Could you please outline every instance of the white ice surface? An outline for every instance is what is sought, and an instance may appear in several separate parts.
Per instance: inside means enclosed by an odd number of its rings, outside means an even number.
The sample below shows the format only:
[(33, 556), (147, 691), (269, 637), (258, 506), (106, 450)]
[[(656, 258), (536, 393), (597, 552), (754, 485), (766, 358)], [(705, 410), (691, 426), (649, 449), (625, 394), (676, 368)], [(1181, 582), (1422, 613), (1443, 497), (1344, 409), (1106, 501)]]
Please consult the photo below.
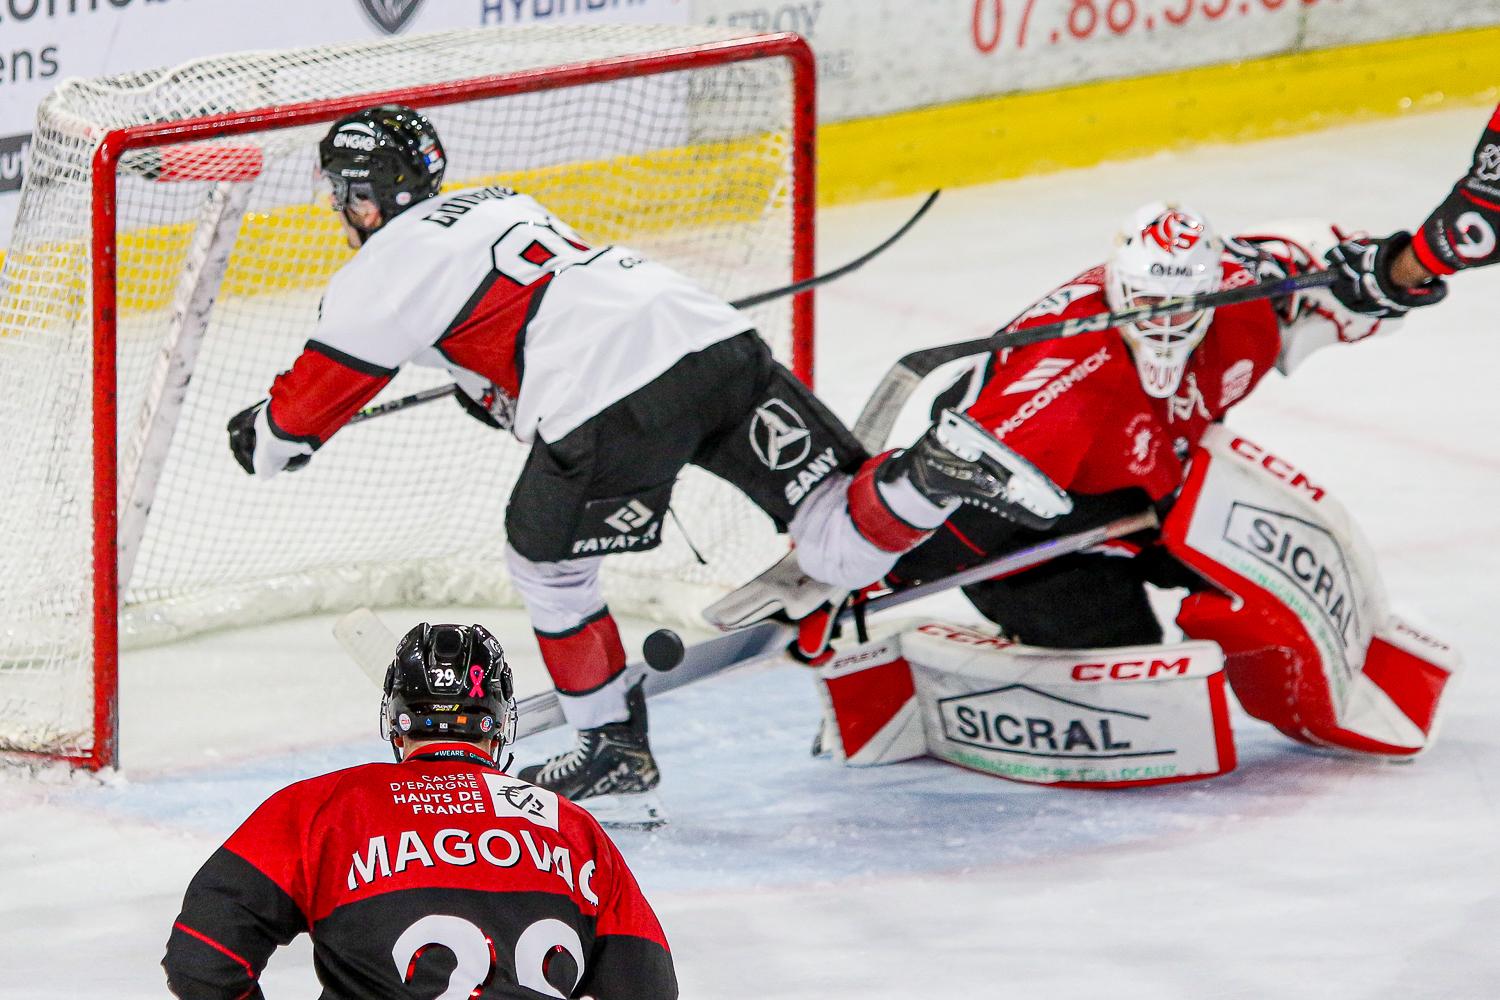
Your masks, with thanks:
[[(928, 761), (858, 772), (807, 756), (819, 708), (808, 675), (786, 664), (754, 668), (664, 697), (652, 711), (671, 825), (655, 834), (623, 833), (617, 838), (663, 918), (687, 998), (999, 998), (1147, 1000), (1486, 1000), (1500, 995), (1500, 685), (1494, 663), (1500, 636), (1500, 461), (1493, 443), (1500, 416), (1500, 268), (1456, 278), (1450, 303), (1412, 317), (1397, 337), (1318, 354), (1290, 381), (1273, 376), (1233, 416), (1232, 425), (1306, 469), (1347, 504), (1374, 544), (1396, 607), (1463, 649), (1469, 669), (1451, 688), (1443, 739), (1409, 765), (1328, 756), (1292, 744), (1254, 720), (1236, 717), (1241, 768), (1215, 781), (1133, 792), (1041, 791)], [(0, 777), (0, 998), (164, 996), (158, 960), (185, 881), (264, 795), (294, 779), (384, 755), (373, 729), (378, 696), (338, 652), (321, 618), (132, 653), (124, 665), (124, 773), (110, 780)], [(1200, 208), (1227, 230), (1285, 216), (1322, 214), (1378, 232), (1419, 223), (1463, 168), (1487, 112), (1476, 108), (949, 192), (919, 229), (875, 264), (819, 294), (819, 389), (848, 418), (881, 371), (906, 349), (988, 333), (1042, 291), (1103, 257), (1116, 220), (1141, 201), (1172, 196)], [(885, 236), (915, 204), (907, 200), (823, 212), (819, 251), (828, 267)], [(315, 996), (306, 939), (275, 957), (264, 981), (270, 998)], [(506, 635), (533, 688), (542, 684), (520, 615), (461, 611)], [(527, 759), (558, 747), (560, 733), (521, 746)], [(386, 614), (398, 632), (420, 614)], [(951, 599), (943, 612), (973, 618)]]

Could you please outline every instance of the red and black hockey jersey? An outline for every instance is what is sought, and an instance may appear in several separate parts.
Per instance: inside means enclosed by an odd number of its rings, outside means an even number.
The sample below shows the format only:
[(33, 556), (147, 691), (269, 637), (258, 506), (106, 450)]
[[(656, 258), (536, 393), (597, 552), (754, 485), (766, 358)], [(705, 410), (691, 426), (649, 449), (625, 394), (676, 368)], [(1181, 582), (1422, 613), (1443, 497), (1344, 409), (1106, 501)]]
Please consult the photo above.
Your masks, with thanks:
[(255, 471), (274, 476), (292, 456), (310, 454), (373, 397), (406, 362), (446, 369), (465, 393), (477, 400), (498, 392), (514, 401), (513, 433), (519, 440), (554, 442), (609, 405), (649, 383), (683, 357), (753, 328), (747, 317), (680, 274), (623, 247), (590, 248), (576, 232), (529, 197), (496, 185), (436, 197), (406, 210), (375, 232), (330, 282), (323, 298), (318, 326), (290, 370), (276, 377), (257, 425)]
[(299, 782), (272, 796), (213, 854), (191, 882), (169, 939), (164, 965), (172, 992), (185, 1000), (260, 998), (259, 975), (273, 950), (305, 931), (312, 936), (315, 965), (325, 1000), (369, 1000), (425, 996), (489, 998), (586, 995), (599, 998), (674, 998), (678, 990), (662, 928), (618, 851), (591, 816), (570, 802), (502, 772), (469, 744), (430, 745), (399, 764), (367, 764)]
[(1461, 269), (1487, 265), (1500, 261), (1500, 107), (1497, 108), (1475, 150), (1469, 173), (1459, 181), (1448, 197), (1425, 222), (1414, 238), (1413, 249), (1422, 264), (1434, 274), (1447, 275)]

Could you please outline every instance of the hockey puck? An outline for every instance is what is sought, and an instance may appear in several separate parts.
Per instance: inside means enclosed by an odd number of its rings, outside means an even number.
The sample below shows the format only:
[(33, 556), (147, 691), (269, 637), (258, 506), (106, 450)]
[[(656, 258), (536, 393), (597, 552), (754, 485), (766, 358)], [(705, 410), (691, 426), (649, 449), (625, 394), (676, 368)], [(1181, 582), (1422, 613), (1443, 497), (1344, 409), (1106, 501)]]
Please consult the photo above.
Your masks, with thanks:
[(682, 639), (671, 629), (659, 629), (647, 636), (643, 643), (642, 654), (647, 664), (655, 670), (663, 672), (669, 671), (681, 664), (685, 655), (685, 649)]

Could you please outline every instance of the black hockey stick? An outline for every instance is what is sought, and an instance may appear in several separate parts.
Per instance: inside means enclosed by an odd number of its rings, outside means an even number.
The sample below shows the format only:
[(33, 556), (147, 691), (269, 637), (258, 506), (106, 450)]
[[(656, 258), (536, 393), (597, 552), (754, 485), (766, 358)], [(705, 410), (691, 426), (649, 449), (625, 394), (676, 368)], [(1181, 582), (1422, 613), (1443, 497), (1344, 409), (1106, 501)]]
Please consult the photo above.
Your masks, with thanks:
[(350, 425), (420, 404), (452, 395), (457, 391), (456, 383), (427, 389), (413, 394), (360, 410), (348, 421)]
[(1285, 297), (1304, 290), (1332, 285), (1335, 273), (1325, 270), (1211, 293), (1167, 299), (1153, 305), (1083, 316), (1016, 331), (1004, 328), (987, 337), (914, 351), (900, 358), (882, 378), (862, 410), (853, 427), (854, 436), (872, 453), (880, 452), (906, 401), (928, 375), (943, 365), (961, 358), (1099, 331), (1150, 318), (1270, 298)]
[(925, 215), (941, 194), (941, 188), (931, 192), (912, 216), (888, 238), (862, 255), (831, 271), (779, 288), (751, 295), (729, 303), (737, 309), (747, 308), (790, 295), (794, 295), (840, 278), (858, 269), (881, 254), (897, 242)]
[[(797, 625), (781, 621), (767, 620), (683, 648), (679, 641), (657, 641), (654, 645), (672, 652), (672, 659), (658, 665), (635, 661), (625, 667), (631, 681), (643, 678), (647, 697), (654, 696), (728, 669), (764, 660), (784, 652), (797, 635)], [(1114, 539), (1160, 526), (1156, 513), (1149, 510), (1110, 521), (1097, 527), (1053, 538), (983, 562), (966, 570), (913, 587), (868, 598), (858, 598), (841, 609), (838, 615), (840, 621), (859, 613), (866, 616), (891, 609), (934, 594), (1001, 575), (1015, 573)], [(562, 725), (565, 721), (555, 692), (549, 691), (519, 700), (518, 739)]]
[[(939, 197), (941, 189), (931, 192), (912, 216), (888, 238), (859, 257), (831, 271), (778, 288), (754, 294), (729, 302), (735, 309), (744, 309), (809, 290), (842, 277), (858, 269), (881, 254), (898, 241), (924, 216)], [(452, 395), (459, 390), (455, 384), (425, 390), (358, 411), (347, 423), (353, 424)]]

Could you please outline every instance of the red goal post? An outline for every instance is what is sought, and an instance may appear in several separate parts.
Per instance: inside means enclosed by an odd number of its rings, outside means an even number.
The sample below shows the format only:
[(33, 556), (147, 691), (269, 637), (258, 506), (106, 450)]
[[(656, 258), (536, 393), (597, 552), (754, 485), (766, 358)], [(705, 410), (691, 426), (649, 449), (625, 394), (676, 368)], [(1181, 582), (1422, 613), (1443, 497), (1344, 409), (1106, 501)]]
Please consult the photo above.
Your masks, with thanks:
[[(259, 108), (111, 128), (102, 134), (91, 158), (90, 304), (92, 333), (91, 466), (91, 655), (86, 658), (92, 682), (92, 711), (87, 734), (46, 733), (57, 745), (29, 746), (9, 733), (0, 732), (0, 750), (63, 760), (92, 769), (118, 765), (120, 611), (127, 598), (120, 568), (122, 548), (141, 541), (121, 538), (121, 510), (135, 505), (142, 520), (157, 499), (154, 481), (142, 497), (121, 492), (122, 414), (117, 405), (124, 388), (120, 382), (121, 258), (121, 167), (144, 151), (161, 150), (159, 168), (145, 175), (158, 182), (249, 182), (260, 169), (259, 153), (234, 141), (328, 123), (344, 114), (379, 103), (401, 102), (424, 110), (686, 72), (729, 73), (737, 66), (768, 60), (784, 60), (790, 83), (789, 134), (785, 207), (790, 219), (790, 268), (768, 287), (814, 275), (815, 66), (810, 48), (796, 35), (780, 34), (721, 38), (608, 57)], [(788, 304), (789, 346), (781, 355), (804, 381), (812, 380), (813, 294), (805, 291)], [(300, 610), (331, 610), (363, 599), (348, 596), (296, 606)], [(753, 80), (725, 79), (706, 86), (753, 87)], [(239, 230), (241, 204), (230, 209), (228, 231)], [(7, 676), (0, 648), (0, 704), (4, 701)], [(181, 507), (213, 507), (217, 501), (206, 496)], [(186, 394), (191, 361), (180, 379)], [(496, 442), (492, 447), (516, 449), (514, 442)], [(208, 290), (205, 311), (212, 307), (214, 289)], [(263, 370), (266, 385), (277, 369)], [(185, 157), (174, 155), (183, 149), (198, 151)]]

